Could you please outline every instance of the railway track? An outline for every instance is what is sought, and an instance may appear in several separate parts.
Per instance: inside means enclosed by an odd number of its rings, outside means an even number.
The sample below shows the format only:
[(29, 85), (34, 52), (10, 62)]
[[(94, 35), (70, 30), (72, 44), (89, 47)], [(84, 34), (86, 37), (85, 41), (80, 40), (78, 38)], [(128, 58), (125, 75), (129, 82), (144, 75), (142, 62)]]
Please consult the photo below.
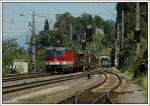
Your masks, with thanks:
[[(84, 74), (73, 75), (62, 77), (52, 79), (48, 79), (39, 81), (32, 82), (24, 83), (13, 85), (3, 86), (2, 89), (2, 93), (5, 94), (17, 92), (23, 90), (29, 89), (30, 88), (37, 87), (49, 84), (56, 83), (69, 80), (75, 79), (87, 76), (87, 73), (82, 73)], [(98, 71), (96, 71), (91, 74), (99, 73), (98, 72)]]
[(10, 77), (21, 76), (34, 74), (41, 74), (39, 72), (36, 72), (32, 73), (24, 73), (12, 74), (7, 74), (5, 76), (5, 74), (1, 76), (6, 77)]
[[(72, 96), (58, 103), (61, 104), (110, 104), (112, 103), (111, 98), (111, 94), (114, 90), (120, 86), (122, 82), (121, 79), (118, 74), (111, 72), (104, 71), (103, 73), (105, 76), (105, 80), (103, 82), (96, 85), (86, 90)], [(110, 74), (116, 76), (118, 80), (118, 83), (107, 91), (98, 92), (94, 93), (96, 92), (92, 92), (92, 89), (94, 89), (100, 86), (103, 86), (104, 82), (105, 84), (107, 80), (108, 82), (108, 74)]]
[(14, 74), (9, 75), (5, 76), (7, 75), (3, 76), (2, 81), (5, 82), (14, 81), (26, 79), (30, 79), (35, 78), (48, 76), (51, 74), (47, 73), (29, 73), (31, 74), (27, 73), (29, 74), (18, 74), (12, 75)]

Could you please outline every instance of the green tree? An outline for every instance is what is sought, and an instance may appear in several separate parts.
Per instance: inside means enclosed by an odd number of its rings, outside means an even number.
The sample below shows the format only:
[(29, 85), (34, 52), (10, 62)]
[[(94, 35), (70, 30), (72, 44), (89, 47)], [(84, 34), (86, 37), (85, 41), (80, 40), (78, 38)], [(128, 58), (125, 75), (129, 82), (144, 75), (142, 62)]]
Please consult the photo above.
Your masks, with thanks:
[[(77, 17), (72, 16), (69, 12), (65, 12), (67, 13), (57, 15), (56, 21), (54, 25), (54, 30), (48, 31), (41, 31), (38, 36), (39, 46), (40, 47), (45, 47), (52, 46), (56, 45), (58, 40), (62, 43), (59, 44), (63, 44), (66, 48), (66, 46), (75, 50), (80, 50), (81, 48), (80, 46), (81, 42), (79, 42), (83, 39), (85, 39), (85, 30), (87, 25), (92, 25), (93, 31), (93, 43), (91, 47), (93, 48), (97, 48), (97, 52), (101, 52), (104, 48), (110, 49), (113, 43), (115, 35), (114, 37), (115, 23), (111, 20), (103, 20), (100, 16), (96, 16), (94, 17), (91, 15), (87, 13), (83, 13), (81, 16)], [(70, 41), (70, 26), (72, 26), (72, 41)], [(102, 33), (97, 33), (100, 32)], [(104, 31), (104, 35), (103, 33)]]
[[(136, 50), (134, 40), (135, 23), (135, 19), (136, 13), (135, 14), (136, 7), (136, 3), (132, 3), (134, 2), (130, 3), (118, 3), (116, 7), (117, 13), (117, 17), (116, 24), (121, 23), (121, 13), (123, 9), (125, 13), (125, 39), (124, 46), (125, 44), (124, 48), (125, 47), (127, 46), (128, 48), (121, 49), (120, 51), (122, 55), (120, 55), (120, 57), (122, 61), (120, 65), (122, 65), (119, 67), (126, 67), (128, 65), (132, 65), (133, 62), (129, 62), (129, 64), (127, 64), (125, 63), (127, 62), (122, 60), (126, 60), (127, 56), (128, 55), (130, 54), (129, 58), (132, 57), (132, 60), (134, 56), (135, 57), (135, 48)], [(141, 2), (140, 5), (140, 12), (142, 12), (142, 14), (140, 14), (140, 19), (141, 23), (140, 21), (141, 37), (141, 55), (140, 55), (141, 57), (147, 47), (148, 42), (147, 41), (148, 35), (147, 37), (148, 33), (148, 30), (147, 25), (148, 25), (147, 21), (148, 17), (147, 16), (148, 4), (143, 2)], [(130, 42), (131, 40), (132, 42), (132, 43)], [(143, 13), (144, 11), (144, 15)], [(135, 59), (137, 58), (134, 58)], [(134, 60), (135, 61), (137, 60)]]
[(8, 40), (3, 40), (2, 45), (3, 50), (2, 53), (2, 58), (3, 56), (2, 61), (2, 70), (3, 74), (9, 73), (8, 70), (8, 65), (13, 63), (13, 60), (18, 59), (24, 59), (28, 61), (29, 59), (30, 61), (29, 56), (27, 52), (27, 50), (23, 49), (25, 48), (20, 47), (16, 40), (17, 39), (10, 39)]
[(45, 20), (44, 31), (49, 31), (49, 24), (47, 19)]
[(141, 32), (140, 36), (141, 40), (140, 53), (139, 57), (137, 57), (135, 51), (136, 49), (134, 39), (135, 24), (136, 12), (136, 2), (132, 2), (128, 3), (127, 2), (125, 3), (117, 3), (117, 8), (116, 6), (117, 14), (116, 25), (119, 23), (121, 23), (121, 11), (124, 10), (125, 12), (125, 27), (124, 25), (125, 31), (124, 48), (120, 50), (119, 61), (119, 66), (120, 70), (121, 70), (125, 73), (131, 77), (137, 82), (140, 84), (147, 90), (147, 74), (148, 70), (147, 66), (148, 66), (147, 60), (148, 56), (147, 54), (148, 50), (148, 3), (146, 2), (141, 2), (139, 3), (140, 7), (140, 28)]
[(104, 22), (104, 36), (102, 42), (103, 42), (103, 46), (104, 44), (106, 48), (107, 47), (112, 48), (112, 44), (114, 43), (115, 35), (115, 26), (114, 28), (115, 25), (113, 21), (109, 20), (108, 20)]
[(69, 38), (70, 31), (69, 33), (70, 29), (69, 31), (70, 27), (70, 24), (73, 24), (74, 18), (69, 12), (67, 12), (63, 14), (58, 17), (54, 26), (57, 30), (60, 34), (61, 32), (61, 35), (59, 36), (68, 37)]
[(99, 16), (95, 16), (95, 23), (97, 28), (105, 29), (104, 28), (104, 20)]

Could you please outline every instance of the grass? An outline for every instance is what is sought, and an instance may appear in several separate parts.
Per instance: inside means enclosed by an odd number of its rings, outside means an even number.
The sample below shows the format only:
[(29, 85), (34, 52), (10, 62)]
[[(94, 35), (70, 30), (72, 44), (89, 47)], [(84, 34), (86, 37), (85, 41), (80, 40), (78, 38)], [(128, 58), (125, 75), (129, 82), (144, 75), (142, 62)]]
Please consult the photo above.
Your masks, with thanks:
[(148, 79), (146, 75), (144, 78), (143, 76), (142, 82), (143, 88), (147, 90), (148, 88)]
[(144, 92), (144, 95), (147, 96), (148, 96), (148, 79), (147, 75), (143, 75), (139, 77), (138, 77), (135, 79), (134, 79), (137, 83), (139, 85), (143, 88)]
[(145, 96), (148, 96), (148, 77), (147, 76), (143, 76), (141, 79), (140, 85), (143, 87)]
[[(139, 59), (129, 66), (123, 67), (121, 70), (121, 71), (130, 77), (131, 77), (132, 80), (142, 87), (144, 91), (146, 96), (147, 96), (148, 90), (148, 75), (147, 74), (148, 70), (141, 70), (139, 67), (142, 63), (143, 58), (139, 58)], [(134, 77), (135, 71), (139, 71), (139, 74), (138, 72), (137, 76)], [(143, 71), (147, 72), (144, 74)]]
[(45, 103), (46, 99), (46, 97), (33, 97), (35, 98), (26, 99), (22, 99), (17, 102), (20, 103), (27, 103), (28, 105), (28, 103), (31, 104)]
[(144, 91), (144, 94), (147, 98), (148, 96), (148, 78), (147, 74), (145, 75), (143, 74), (139, 75), (135, 78), (133, 77), (134, 75), (133, 71), (133, 67), (128, 67), (130, 68), (126, 68), (124, 71), (124, 73), (128, 76), (135, 82), (139, 85), (141, 86)]

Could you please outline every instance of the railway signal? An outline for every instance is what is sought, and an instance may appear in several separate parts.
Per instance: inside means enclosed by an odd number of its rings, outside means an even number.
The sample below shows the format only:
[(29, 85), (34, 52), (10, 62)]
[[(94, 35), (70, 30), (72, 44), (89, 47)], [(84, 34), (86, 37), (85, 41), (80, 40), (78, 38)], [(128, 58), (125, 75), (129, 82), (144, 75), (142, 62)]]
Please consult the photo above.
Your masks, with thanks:
[(88, 78), (91, 79), (92, 77), (91, 72), (91, 68), (90, 70), (91, 66), (90, 64), (91, 62), (90, 53), (91, 55), (90, 50), (90, 43), (92, 40), (92, 34), (93, 30), (91, 25), (87, 25), (86, 30), (86, 41), (88, 48), (87, 46), (88, 51), (87, 49), (89, 57), (88, 61), (89, 65), (89, 67)]
[(92, 32), (92, 26), (91, 25), (87, 25), (86, 30), (86, 40), (87, 42), (91, 42), (92, 40), (92, 34), (93, 30)]
[(82, 50), (86, 50), (86, 41), (84, 40), (82, 40), (82, 45), (81, 43), (82, 47)]
[(140, 43), (140, 30), (135, 30), (134, 35), (134, 39), (135, 43)]

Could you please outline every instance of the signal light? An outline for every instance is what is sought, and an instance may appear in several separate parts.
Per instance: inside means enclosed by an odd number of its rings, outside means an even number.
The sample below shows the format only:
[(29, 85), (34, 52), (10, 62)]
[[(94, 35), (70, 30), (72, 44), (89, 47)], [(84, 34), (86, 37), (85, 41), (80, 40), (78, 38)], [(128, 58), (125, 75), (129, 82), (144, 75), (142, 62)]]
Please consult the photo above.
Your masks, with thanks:
[(84, 40), (82, 40), (82, 50), (86, 50), (86, 41)]
[(140, 30), (135, 30), (134, 35), (134, 39), (135, 43), (140, 43)]
[(92, 32), (92, 26), (91, 25), (87, 25), (86, 32), (86, 41), (92, 41), (92, 34), (93, 30)]

